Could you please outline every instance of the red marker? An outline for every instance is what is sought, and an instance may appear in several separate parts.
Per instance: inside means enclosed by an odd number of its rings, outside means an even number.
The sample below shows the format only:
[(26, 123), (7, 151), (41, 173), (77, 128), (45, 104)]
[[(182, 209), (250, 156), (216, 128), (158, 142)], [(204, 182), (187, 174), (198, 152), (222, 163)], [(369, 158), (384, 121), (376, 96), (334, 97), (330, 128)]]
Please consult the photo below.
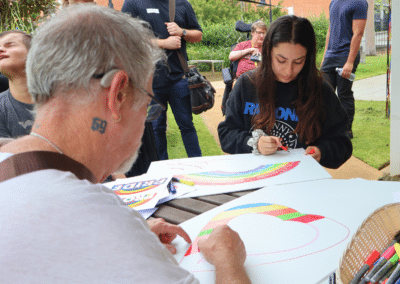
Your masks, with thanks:
[(309, 155), (314, 154), (315, 154), (315, 149), (313, 149), (309, 151), (308, 154), (311, 154)]
[(350, 283), (351, 284), (357, 284), (365, 273), (371, 268), (374, 262), (378, 259), (380, 255), (378, 251), (374, 250), (369, 256), (366, 260), (364, 266), (359, 270)]
[(288, 151), (288, 148), (282, 145), (278, 148), (284, 149), (282, 150)]

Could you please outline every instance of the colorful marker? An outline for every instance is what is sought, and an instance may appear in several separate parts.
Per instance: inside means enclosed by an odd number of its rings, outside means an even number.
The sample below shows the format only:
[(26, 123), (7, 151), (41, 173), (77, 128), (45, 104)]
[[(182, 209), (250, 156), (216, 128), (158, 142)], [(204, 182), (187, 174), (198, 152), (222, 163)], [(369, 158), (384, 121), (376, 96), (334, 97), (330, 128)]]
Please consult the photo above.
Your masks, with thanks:
[(379, 259), (379, 255), (380, 255), (378, 251), (374, 250), (368, 257), (365, 262), (365, 263), (360, 270), (359, 270), (350, 283), (351, 284), (357, 284), (365, 273), (371, 268), (374, 262), (378, 259)]
[(394, 237), (393, 240), (384, 250), (385, 251), (390, 247), (394, 245), (395, 243), (400, 242), (400, 231), (398, 231)]
[[(395, 283), (398, 278), (399, 280), (400, 274), (400, 264), (397, 264), (396, 268), (390, 276), (387, 282), (387, 283), (392, 284), (394, 284)], [(397, 242), (395, 245), (394, 243), (394, 247), (397, 255), (400, 256), (400, 246)]]
[(400, 284), (400, 278), (394, 283), (395, 284)]
[(374, 284), (378, 282), (398, 261), (399, 260), (399, 256), (396, 254), (394, 254), (376, 273), (377, 274), (374, 274), (370, 281), (370, 282)]
[(172, 180), (173, 182), (177, 182), (191, 186), (195, 186), (195, 183), (191, 181), (184, 180), (176, 178), (177, 177), (172, 177)]
[(282, 145), (278, 148), (284, 149), (282, 150), (288, 151), (288, 148)]
[(314, 154), (315, 154), (315, 149), (313, 149), (309, 151), (308, 154), (311, 154), (309, 155)]
[(336, 284), (336, 274), (334, 271), (329, 277), (329, 284)]
[(170, 193), (175, 194), (176, 192), (176, 190), (172, 182), (169, 182), (168, 187), (169, 194)]
[(391, 246), (383, 253), (372, 269), (365, 277), (363, 280), (365, 282), (363, 283), (370, 282), (372, 277), (380, 270), (394, 254), (395, 253), (395, 249), (394, 246)]
[[(398, 265), (398, 263), (390, 269), (378, 282), (379, 284), (386, 283), (387, 283), (390, 277), (393, 273), (397, 267)], [(398, 279), (396, 278), (393, 280), (395, 281)], [(391, 283), (393, 284), (395, 282)]]

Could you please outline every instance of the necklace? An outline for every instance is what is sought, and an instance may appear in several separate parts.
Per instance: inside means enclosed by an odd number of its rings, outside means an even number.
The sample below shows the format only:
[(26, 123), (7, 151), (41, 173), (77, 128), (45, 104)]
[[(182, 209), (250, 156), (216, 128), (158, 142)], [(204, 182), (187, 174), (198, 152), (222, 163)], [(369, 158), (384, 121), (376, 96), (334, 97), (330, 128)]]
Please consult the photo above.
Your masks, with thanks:
[(63, 154), (63, 152), (54, 144), (46, 138), (34, 132), (31, 132), (30, 135), (31, 135), (38, 138), (43, 140), (47, 142), (52, 146), (61, 154)]

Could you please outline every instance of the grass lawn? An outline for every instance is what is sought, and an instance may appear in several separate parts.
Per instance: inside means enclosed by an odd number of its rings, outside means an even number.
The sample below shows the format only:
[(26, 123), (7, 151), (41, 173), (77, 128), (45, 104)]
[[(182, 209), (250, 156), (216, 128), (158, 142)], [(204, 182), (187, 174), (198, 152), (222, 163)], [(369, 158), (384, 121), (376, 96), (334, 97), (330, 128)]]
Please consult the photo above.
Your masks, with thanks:
[(367, 101), (356, 101), (356, 111), (353, 126), (354, 139), (352, 139), (353, 147), (353, 155), (362, 160), (372, 167), (379, 169), (388, 162), (390, 161), (390, 120), (385, 117), (385, 102)]
[[(167, 112), (168, 122), (167, 135), (168, 147), (168, 151), (169, 159), (187, 158), (186, 150), (185, 150), (181, 136), (180, 131), (177, 125), (172, 112), (169, 107)], [(208, 130), (202, 119), (199, 115), (193, 115), (193, 119), (197, 132), (199, 139), (200, 146), (203, 156), (209, 156), (222, 155), (223, 153), (219, 146), (216, 142), (213, 137)]]

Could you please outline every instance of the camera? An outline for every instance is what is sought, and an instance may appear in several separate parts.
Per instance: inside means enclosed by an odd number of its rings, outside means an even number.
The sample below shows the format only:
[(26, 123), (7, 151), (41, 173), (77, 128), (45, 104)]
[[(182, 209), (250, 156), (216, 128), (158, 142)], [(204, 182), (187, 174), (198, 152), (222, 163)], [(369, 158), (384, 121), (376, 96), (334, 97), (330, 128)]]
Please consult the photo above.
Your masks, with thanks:
[(256, 55), (252, 55), (250, 58), (251, 61), (257, 62), (261, 62), (261, 56)]

